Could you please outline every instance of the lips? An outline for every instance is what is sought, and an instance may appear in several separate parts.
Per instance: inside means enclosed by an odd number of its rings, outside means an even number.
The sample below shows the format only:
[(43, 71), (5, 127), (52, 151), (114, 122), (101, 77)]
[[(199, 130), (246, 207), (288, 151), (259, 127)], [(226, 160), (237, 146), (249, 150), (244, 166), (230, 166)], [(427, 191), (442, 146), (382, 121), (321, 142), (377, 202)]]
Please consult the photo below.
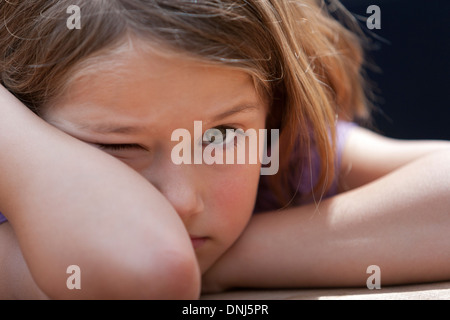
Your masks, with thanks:
[(207, 239), (206, 237), (190, 236), (191, 242), (193, 246), (194, 249), (198, 249), (199, 248), (205, 243)]

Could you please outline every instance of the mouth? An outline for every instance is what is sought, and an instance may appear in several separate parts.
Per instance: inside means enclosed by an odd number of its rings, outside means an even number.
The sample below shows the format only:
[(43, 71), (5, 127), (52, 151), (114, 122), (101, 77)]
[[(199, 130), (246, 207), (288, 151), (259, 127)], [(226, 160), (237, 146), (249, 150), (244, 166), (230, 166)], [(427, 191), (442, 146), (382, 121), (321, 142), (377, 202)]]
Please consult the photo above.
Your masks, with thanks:
[(194, 249), (198, 249), (199, 248), (205, 243), (208, 238), (206, 237), (192, 236), (192, 235), (190, 236), (191, 242), (192, 244)]

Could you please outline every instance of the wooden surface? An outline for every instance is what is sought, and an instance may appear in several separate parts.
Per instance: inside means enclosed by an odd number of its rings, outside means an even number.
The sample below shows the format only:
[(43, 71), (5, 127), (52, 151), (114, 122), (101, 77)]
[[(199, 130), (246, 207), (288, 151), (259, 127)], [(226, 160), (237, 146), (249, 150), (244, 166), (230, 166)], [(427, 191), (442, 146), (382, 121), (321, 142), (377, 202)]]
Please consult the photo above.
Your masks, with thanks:
[(237, 290), (214, 294), (206, 294), (201, 297), (202, 300), (297, 300), (391, 300), (450, 300), (450, 281), (444, 282), (412, 285), (400, 286), (382, 287), (378, 289), (369, 290), (368, 288), (347, 288), (325, 289), (311, 289), (267, 290)]

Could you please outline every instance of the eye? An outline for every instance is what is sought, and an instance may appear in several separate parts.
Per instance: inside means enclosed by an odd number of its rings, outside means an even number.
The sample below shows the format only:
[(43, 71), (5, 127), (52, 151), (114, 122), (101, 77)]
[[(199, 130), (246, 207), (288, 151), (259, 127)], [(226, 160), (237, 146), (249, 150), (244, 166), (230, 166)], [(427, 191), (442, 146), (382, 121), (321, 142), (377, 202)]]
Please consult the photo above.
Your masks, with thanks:
[(203, 142), (207, 144), (214, 144), (216, 145), (227, 144), (233, 140), (236, 134), (235, 131), (236, 129), (232, 127), (224, 126), (220, 126), (213, 128), (209, 129), (204, 133), (203, 138)]
[(117, 159), (123, 162), (136, 171), (141, 172), (150, 166), (152, 162), (152, 156), (151, 149), (139, 144), (129, 143), (108, 144), (102, 143), (91, 143), (91, 145)]
[(137, 144), (102, 144), (99, 143), (95, 144), (99, 149), (107, 151), (114, 151), (133, 150), (145, 150), (145, 148)]

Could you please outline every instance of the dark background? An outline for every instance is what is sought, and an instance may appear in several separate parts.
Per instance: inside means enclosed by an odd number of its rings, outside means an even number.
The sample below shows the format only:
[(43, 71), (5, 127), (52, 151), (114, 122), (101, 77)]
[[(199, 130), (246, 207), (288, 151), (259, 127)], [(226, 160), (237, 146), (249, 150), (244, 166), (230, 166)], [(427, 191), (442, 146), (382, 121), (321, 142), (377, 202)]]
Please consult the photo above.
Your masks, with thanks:
[[(375, 104), (377, 110), (373, 113), (375, 126), (378, 132), (390, 137), (404, 139), (450, 139), (450, 0), (341, 0), (348, 10), (360, 19), (360, 24), (378, 48), (371, 49), (368, 53), (369, 58), (381, 69), (381, 73), (368, 70), (369, 78), (377, 84), (378, 99)], [(381, 29), (368, 30), (365, 20), (372, 14), (366, 12), (369, 5), (376, 5), (380, 7), (381, 13)]]

